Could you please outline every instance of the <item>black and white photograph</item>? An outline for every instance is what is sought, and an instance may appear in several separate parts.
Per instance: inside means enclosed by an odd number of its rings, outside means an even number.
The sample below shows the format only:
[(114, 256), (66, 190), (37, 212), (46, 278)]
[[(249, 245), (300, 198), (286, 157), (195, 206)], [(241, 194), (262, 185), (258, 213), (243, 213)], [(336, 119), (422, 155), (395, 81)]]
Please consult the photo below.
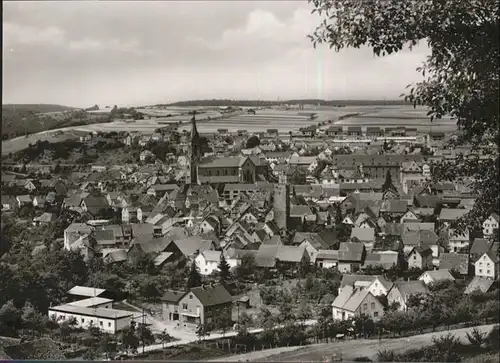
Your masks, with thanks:
[(2, 1), (2, 99), (0, 293), (0, 361), (57, 361), (354, 362), (438, 362), (497, 363), (500, 358), (500, 304), (499, 75), (500, 1), (494, 0), (316, 0), (14, 1)]

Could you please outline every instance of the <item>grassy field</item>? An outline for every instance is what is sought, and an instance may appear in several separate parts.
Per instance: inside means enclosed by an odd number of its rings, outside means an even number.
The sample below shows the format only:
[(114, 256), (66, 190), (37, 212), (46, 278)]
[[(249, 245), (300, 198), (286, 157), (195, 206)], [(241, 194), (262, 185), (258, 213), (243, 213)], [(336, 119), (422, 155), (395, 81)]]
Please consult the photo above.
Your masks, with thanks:
[[(241, 112), (221, 118), (219, 112), (209, 111), (197, 116), (199, 132), (205, 134), (216, 133), (218, 129), (226, 129), (230, 132), (245, 130), (250, 133), (259, 132), (264, 132), (268, 129), (278, 129), (281, 134), (286, 134), (290, 131), (297, 131), (302, 127), (320, 123), (333, 124), (345, 126), (369, 126), (390, 127), (401, 126), (417, 128), (421, 132), (435, 131), (452, 132), (456, 130), (456, 123), (448, 119), (438, 120), (431, 123), (430, 119), (426, 116), (426, 109), (422, 107), (415, 109), (411, 106), (370, 106), (324, 107), (312, 107), (302, 111), (296, 110), (276, 110), (268, 109), (258, 110), (256, 115), (245, 114)], [(158, 128), (170, 123), (182, 122), (179, 128), (180, 132), (190, 130), (190, 115), (179, 115), (177, 116), (146, 120), (138, 120), (134, 122), (127, 123), (120, 121), (105, 123), (95, 123), (64, 128), (64, 135), (55, 136), (46, 131), (26, 138), (22, 137), (8, 140), (2, 142), (2, 155), (25, 149), (29, 143), (34, 143), (38, 140), (58, 141), (73, 137), (69, 131), (74, 130), (87, 132), (98, 131), (104, 132), (121, 131), (138, 132), (151, 135)], [(312, 120), (307, 117), (299, 114), (301, 112), (316, 112), (316, 118)], [(355, 116), (339, 119), (346, 116), (354, 114)]]

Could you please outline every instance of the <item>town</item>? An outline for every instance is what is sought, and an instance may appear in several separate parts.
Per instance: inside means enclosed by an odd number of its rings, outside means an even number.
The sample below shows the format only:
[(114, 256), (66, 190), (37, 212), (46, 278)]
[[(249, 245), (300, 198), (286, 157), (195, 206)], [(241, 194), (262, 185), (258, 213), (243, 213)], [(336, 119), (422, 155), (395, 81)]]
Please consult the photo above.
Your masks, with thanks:
[[(476, 152), (466, 147), (449, 149), (447, 142), (456, 134), (432, 133), (424, 134), (402, 127), (391, 129), (329, 126), (304, 128), (295, 134), (280, 135), (275, 129), (253, 134), (223, 130), (201, 136), (197, 124), (198, 111), (192, 110), (189, 132), (179, 132), (177, 123), (160, 127), (152, 134), (117, 132), (83, 134), (77, 139), (55, 143), (39, 142), (4, 158), (2, 177), (2, 269), (5, 283), (2, 287), (1, 335), (44, 341), (50, 336), (53, 347), (63, 357), (112, 357), (151, 351), (208, 339), (231, 339), (236, 351), (333, 339), (355, 336), (381, 336), (465, 323), (493, 323), (498, 318), (499, 216), (493, 213), (479, 224), (460, 229), (452, 224), (472, 210), (477, 197), (467, 181), (434, 181), (431, 174), (436, 163), (452, 163), (459, 157), (483, 159), (495, 151), (486, 146)], [(130, 162), (119, 164), (100, 162), (122, 153)], [(4, 347), (6, 354), (18, 348)]]
[(242, 362), (497, 362), (500, 351), (500, 203), (498, 33), (500, 2), (491, 0), (417, 1), (360, 1), (356, 0), (244, 1), (141, 1), (4, 2), (3, 15), (0, 281), (0, 361), (108, 361), (112, 360)]

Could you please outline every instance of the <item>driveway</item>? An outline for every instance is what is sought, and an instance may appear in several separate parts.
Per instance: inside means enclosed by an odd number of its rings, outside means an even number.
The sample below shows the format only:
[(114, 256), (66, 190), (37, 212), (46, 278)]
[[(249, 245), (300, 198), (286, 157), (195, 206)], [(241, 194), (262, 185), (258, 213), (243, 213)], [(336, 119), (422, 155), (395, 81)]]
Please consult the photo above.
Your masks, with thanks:
[[(217, 361), (235, 362), (236, 361), (325, 361), (330, 359), (335, 355), (345, 361), (352, 361), (358, 357), (367, 357), (371, 359), (375, 358), (378, 351), (383, 349), (392, 350), (397, 353), (401, 353), (409, 349), (418, 348), (432, 344), (432, 338), (435, 336), (442, 336), (451, 332), (464, 343), (468, 343), (466, 333), (472, 331), (473, 327), (454, 330), (445, 331), (395, 339), (367, 340), (361, 339), (334, 343), (316, 344), (305, 347), (286, 347), (266, 350), (237, 355), (225, 358), (218, 358)], [(480, 331), (488, 333), (494, 325), (485, 325), (477, 327)]]

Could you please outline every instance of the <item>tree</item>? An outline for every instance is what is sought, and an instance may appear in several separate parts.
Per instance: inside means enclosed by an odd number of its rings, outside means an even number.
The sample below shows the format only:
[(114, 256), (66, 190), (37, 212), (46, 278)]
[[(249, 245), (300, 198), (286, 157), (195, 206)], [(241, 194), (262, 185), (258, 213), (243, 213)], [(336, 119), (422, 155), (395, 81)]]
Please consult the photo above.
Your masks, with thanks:
[(196, 330), (196, 334), (199, 340), (205, 339), (203, 338), (208, 335), (208, 330), (206, 325), (202, 324), (201, 324), (197, 326)]
[(393, 188), (394, 188), (392, 181), (392, 176), (389, 170), (388, 170), (386, 174), (386, 177), (384, 183), (382, 187), (382, 191), (385, 192)]
[[(494, 0), (414, 1), (310, 0), (314, 7), (313, 12), (318, 14), (323, 20), (313, 33), (309, 35), (314, 46), (326, 43), (337, 52), (346, 47), (357, 48), (366, 45), (371, 48), (376, 56), (401, 52), (406, 45), (411, 49), (424, 39), (432, 51), (423, 65), (417, 69), (425, 79), (415, 84), (405, 98), (408, 102), (429, 107), (428, 115), (432, 121), (448, 115), (455, 120), (461, 133), (455, 144), (470, 144), (474, 149), (481, 145), (492, 145), (494, 150), (499, 148), (499, 81), (497, 63), (499, 56), (498, 18), (499, 2)], [(453, 227), (462, 228), (473, 225), (479, 226), (496, 208), (500, 201), (499, 187), (497, 181), (499, 165), (498, 155), (490, 151), (486, 151), (488, 157), (480, 159), (459, 157), (454, 163), (435, 165), (431, 173), (436, 180), (453, 180), (472, 177), (472, 190), (479, 196), (472, 211), (454, 223)]]
[(116, 354), (118, 349), (116, 341), (108, 334), (104, 334), (100, 341), (100, 345), (99, 350), (101, 353), (105, 354), (106, 358), (108, 359), (114, 355), (115, 354)]
[(219, 275), (219, 282), (223, 284), (227, 282), (231, 275), (230, 268), (230, 266), (226, 259), (223, 252), (222, 254), (221, 252), (220, 258), (219, 265), (218, 263)]
[(136, 330), (137, 337), (142, 346), (143, 354), (144, 352), (146, 344), (147, 345), (153, 344), (155, 341), (155, 337), (150, 328), (145, 324), (140, 323), (142, 324), (138, 324), (138, 326)]
[(254, 273), (256, 267), (255, 260), (254, 256), (251, 254), (244, 254), (241, 259), (241, 263), (237, 266), (235, 271), (238, 278), (239, 279), (246, 279), (251, 277)]
[(139, 340), (135, 333), (135, 326), (126, 327), (126, 328), (122, 330), (120, 336), (121, 348), (127, 352), (130, 350), (133, 353), (137, 352), (137, 349), (139, 345)]
[(196, 262), (192, 262), (187, 282), (187, 289), (190, 289), (194, 287), (200, 287), (202, 283), (202, 279), (198, 268), (196, 264)]
[(467, 338), (471, 344), (472, 345), (477, 347), (481, 347), (481, 345), (485, 343), (486, 339), (486, 333), (481, 332), (477, 327), (474, 327), (472, 331), (469, 334), (467, 331), (466, 336)]
[(157, 335), (157, 339), (162, 343), (162, 348), (164, 348), (167, 343), (174, 341), (174, 338), (164, 329), (161, 333)]
[(21, 314), (19, 310), (15, 306), (13, 301), (9, 300), (8, 302), (3, 305), (0, 309), (0, 335), (11, 336), (16, 336), (16, 332), (17, 332), (21, 325)]
[(22, 309), (21, 314), (22, 324), (24, 328), (33, 333), (39, 333), (43, 332), (44, 328), (44, 316), (38, 311), (34, 307), (29, 301), (26, 301)]
[(257, 135), (253, 135), (247, 140), (246, 144), (246, 148), (253, 148), (259, 145), (260, 145), (260, 140)]

